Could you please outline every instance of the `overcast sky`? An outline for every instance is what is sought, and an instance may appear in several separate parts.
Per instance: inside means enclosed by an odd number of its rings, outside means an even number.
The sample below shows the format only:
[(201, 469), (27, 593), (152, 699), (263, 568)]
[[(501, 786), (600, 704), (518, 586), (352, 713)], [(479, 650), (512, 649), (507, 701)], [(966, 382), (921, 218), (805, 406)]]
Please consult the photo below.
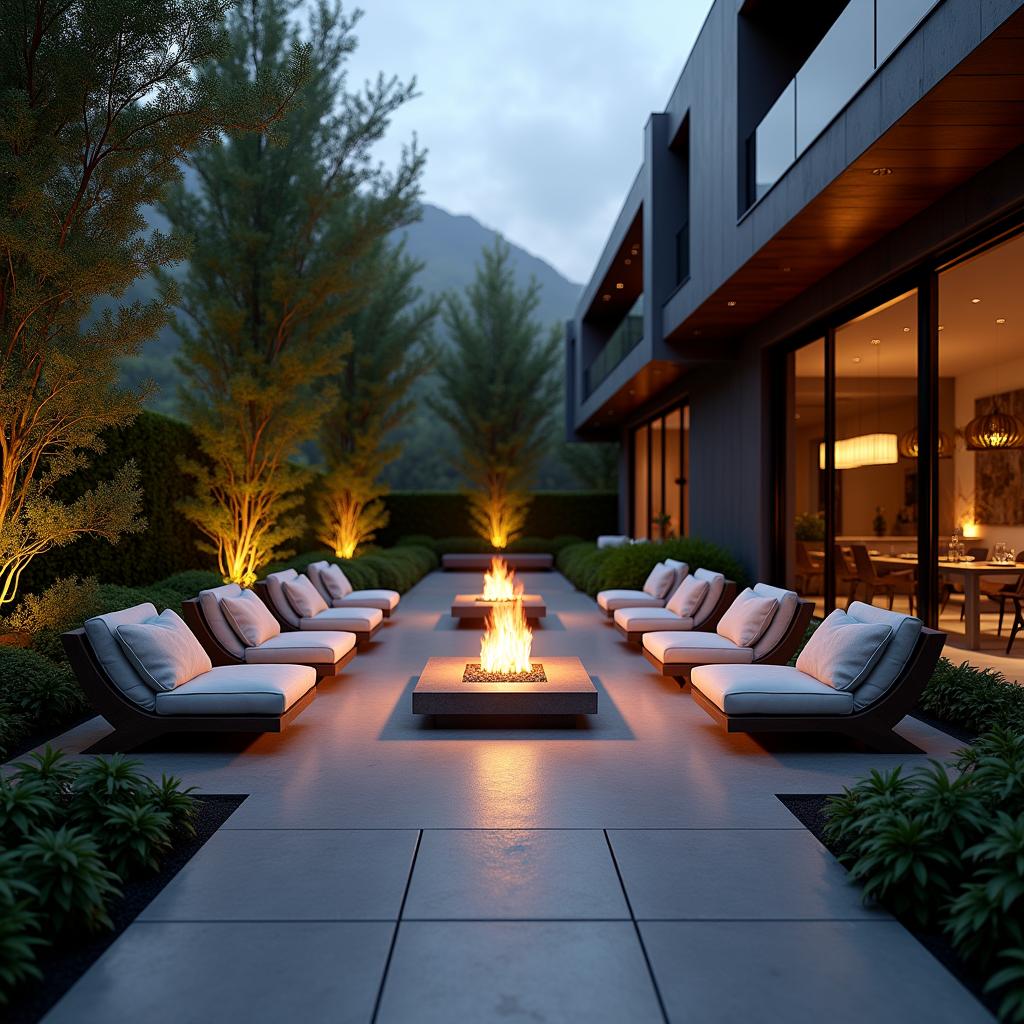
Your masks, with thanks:
[(381, 71), (417, 77), (422, 95), (398, 115), (380, 156), (391, 162), (414, 130), (429, 151), (423, 199), (457, 213), (467, 213), (549, 262), (575, 282), (587, 280), (642, 157), (642, 128), (651, 111), (663, 109), (710, 5), (710, 0), (638, 0), (631, 4), (606, 0), (431, 0), (361, 0), (365, 15), (358, 29), (360, 45), (350, 64), (351, 86)]

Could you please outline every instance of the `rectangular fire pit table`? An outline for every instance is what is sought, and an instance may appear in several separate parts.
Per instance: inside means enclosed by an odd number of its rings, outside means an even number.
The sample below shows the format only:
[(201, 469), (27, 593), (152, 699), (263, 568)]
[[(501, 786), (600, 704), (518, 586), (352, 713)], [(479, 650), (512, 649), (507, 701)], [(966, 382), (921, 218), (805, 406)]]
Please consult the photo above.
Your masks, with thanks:
[[(451, 616), (456, 619), (470, 621), (476, 620), (482, 624), (493, 606), (500, 602), (482, 600), (478, 595), (459, 594), (454, 598), (451, 608)], [(546, 607), (544, 599), (541, 595), (523, 594), (521, 598), (526, 618), (530, 621), (535, 621), (546, 616)]]
[(576, 657), (536, 657), (531, 660), (535, 670), (542, 667), (547, 681), (524, 681), (466, 682), (463, 678), (467, 665), (478, 665), (477, 658), (463, 657), (430, 657), (421, 673), (412, 696), (413, 714), (447, 717), (468, 716), (511, 716), (515, 717), (592, 715), (598, 712), (598, 693), (580, 659)]

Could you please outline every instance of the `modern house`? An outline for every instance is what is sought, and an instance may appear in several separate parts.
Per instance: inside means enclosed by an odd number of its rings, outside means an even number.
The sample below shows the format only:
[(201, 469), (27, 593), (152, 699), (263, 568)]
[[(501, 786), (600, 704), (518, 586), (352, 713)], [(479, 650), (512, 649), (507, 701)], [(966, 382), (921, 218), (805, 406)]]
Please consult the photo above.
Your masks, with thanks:
[[(621, 441), (621, 531), (640, 538), (691, 533), (733, 549), (756, 577), (796, 586), (829, 607), (852, 586), (873, 587), (870, 575), (892, 571), (897, 601), (910, 599), (931, 624), (950, 594), (967, 592), (967, 640), (987, 583), (939, 562), (958, 527), (979, 561), (1001, 545), (1024, 549), (1024, 4), (1017, 0), (828, 0), (806, 5), (775, 0), (716, 0), (664, 111), (652, 114), (643, 131), (643, 163), (567, 330), (567, 428), (570, 439)], [(863, 566), (854, 556), (856, 547), (869, 548), (873, 562)]]

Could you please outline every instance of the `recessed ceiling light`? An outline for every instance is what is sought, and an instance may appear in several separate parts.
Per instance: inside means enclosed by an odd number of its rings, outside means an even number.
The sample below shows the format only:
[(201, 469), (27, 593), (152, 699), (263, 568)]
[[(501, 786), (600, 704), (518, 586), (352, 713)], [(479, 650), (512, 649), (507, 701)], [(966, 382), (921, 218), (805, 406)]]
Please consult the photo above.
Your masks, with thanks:
[(735, 307), (737, 304), (736, 300), (728, 300), (727, 302), (727, 306), (730, 307)]
[(904, 326), (903, 328), (903, 332), (905, 333), (909, 333), (912, 329), (908, 326)]
[(607, 293), (604, 293), (602, 297), (603, 301), (609, 301), (611, 297), (611, 295)]
[(781, 268), (783, 273), (787, 273), (791, 272), (792, 267), (788, 266), (784, 266)]
[(617, 290), (621, 290), (624, 288), (624, 284), (621, 282), (616, 282), (615, 286)]
[(873, 346), (877, 346), (881, 344), (881, 338), (871, 338), (869, 343)]
[(859, 364), (861, 361), (861, 357), (859, 356), (854, 356), (852, 361), (856, 364)]
[(938, 325), (938, 331), (943, 331), (944, 329), (944, 325)]
[(887, 176), (893, 174), (893, 170), (891, 167), (883, 166), (872, 168), (871, 173), (876, 176)]
[(977, 304), (981, 302), (981, 298), (979, 297), (972, 297), (971, 299), (971, 303), (973, 304)]
[(1006, 318), (1004, 317), (999, 317), (1001, 318), (996, 318), (996, 323), (999, 324), (1005, 324), (1006, 322)]

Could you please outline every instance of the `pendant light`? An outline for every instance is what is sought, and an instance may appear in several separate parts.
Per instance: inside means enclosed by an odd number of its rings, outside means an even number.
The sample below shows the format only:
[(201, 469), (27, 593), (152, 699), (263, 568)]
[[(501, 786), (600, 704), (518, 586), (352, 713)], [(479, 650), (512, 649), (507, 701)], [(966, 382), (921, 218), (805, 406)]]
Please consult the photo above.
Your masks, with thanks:
[[(901, 434), (898, 441), (899, 454), (908, 458), (917, 458), (919, 454), (919, 441), (918, 430), (914, 428)], [(940, 431), (938, 437), (938, 458), (952, 458), (954, 451), (954, 444), (952, 439), (947, 433)]]
[(974, 417), (964, 428), (964, 436), (967, 450), (975, 451), (1007, 450), (1024, 448), (1024, 422), (1019, 417), (999, 411), (997, 399), (993, 396), (991, 412)]

